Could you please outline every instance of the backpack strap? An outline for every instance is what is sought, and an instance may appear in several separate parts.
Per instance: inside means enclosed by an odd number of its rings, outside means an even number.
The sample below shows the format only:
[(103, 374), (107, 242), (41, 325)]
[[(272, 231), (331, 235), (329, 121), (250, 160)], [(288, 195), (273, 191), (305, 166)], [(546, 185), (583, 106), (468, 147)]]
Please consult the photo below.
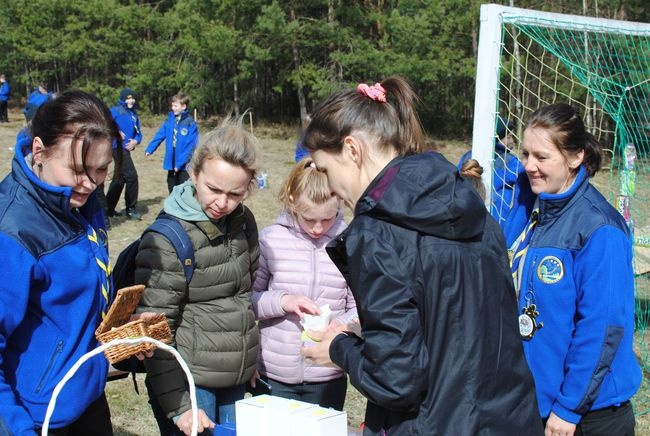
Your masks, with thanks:
[(192, 278), (194, 270), (194, 249), (188, 234), (176, 218), (167, 214), (161, 213), (156, 219), (144, 232), (155, 232), (164, 236), (170, 241), (174, 248), (180, 261), (182, 263), (187, 284), (189, 284)]

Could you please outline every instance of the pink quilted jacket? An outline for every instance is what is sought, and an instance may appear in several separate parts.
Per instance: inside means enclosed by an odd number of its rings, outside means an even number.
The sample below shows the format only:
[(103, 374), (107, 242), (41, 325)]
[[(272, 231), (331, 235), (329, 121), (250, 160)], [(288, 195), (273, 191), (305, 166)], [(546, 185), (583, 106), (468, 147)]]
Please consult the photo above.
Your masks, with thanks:
[(329, 304), (332, 311), (332, 319), (338, 319), (345, 323), (356, 316), (356, 304), (347, 283), (329, 257), (325, 249), (328, 242), (345, 229), (346, 225), (340, 214), (330, 230), (317, 241), (305, 234), (288, 212), (283, 212), (274, 224), (259, 232), (260, 261), (252, 296), (253, 306), (259, 323), (261, 351), (258, 366), (260, 373), (265, 374), (270, 378), (284, 383), (321, 382), (339, 378), (343, 372), (339, 369), (308, 364), (300, 354), (302, 329), (299, 317), (292, 313), (286, 314), (280, 306), (280, 298), (287, 293), (308, 296), (319, 306)]

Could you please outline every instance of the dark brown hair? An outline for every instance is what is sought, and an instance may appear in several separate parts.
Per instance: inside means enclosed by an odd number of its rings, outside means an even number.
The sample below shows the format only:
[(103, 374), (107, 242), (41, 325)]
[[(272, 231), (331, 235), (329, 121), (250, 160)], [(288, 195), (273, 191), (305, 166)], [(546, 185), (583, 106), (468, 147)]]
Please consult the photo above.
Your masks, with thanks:
[(593, 177), (601, 167), (603, 156), (602, 146), (592, 134), (588, 132), (577, 110), (569, 104), (559, 103), (541, 107), (530, 116), (526, 124), (526, 129), (531, 128), (544, 129), (553, 143), (565, 156), (574, 154), (584, 151), (583, 163), (589, 176)]
[(425, 149), (425, 135), (416, 112), (415, 107), (419, 99), (408, 83), (402, 77), (392, 76), (380, 82), (386, 93), (386, 102), (381, 102), (361, 94), (356, 89), (339, 91), (325, 100), (312, 115), (312, 119), (306, 130), (304, 144), (310, 150), (319, 150), (339, 152), (342, 148), (344, 138), (355, 131), (362, 131), (375, 137), (381, 151), (385, 151), (391, 146), (400, 155), (419, 153)]
[[(64, 92), (54, 99), (50, 100), (39, 107), (31, 123), (31, 132), (32, 138), (39, 137), (44, 145), (47, 154), (48, 148), (54, 146), (63, 137), (73, 137), (72, 145), (81, 140), (82, 168), (91, 181), (95, 183), (88, 173), (86, 159), (89, 149), (99, 140), (107, 140), (112, 144), (114, 140), (121, 144), (121, 140), (118, 128), (108, 108), (102, 100), (95, 96), (83, 91), (74, 90)], [(115, 164), (118, 171), (121, 167), (121, 154), (118, 152)], [(118, 150), (123, 149), (119, 145)], [(74, 159), (75, 153), (71, 153)]]

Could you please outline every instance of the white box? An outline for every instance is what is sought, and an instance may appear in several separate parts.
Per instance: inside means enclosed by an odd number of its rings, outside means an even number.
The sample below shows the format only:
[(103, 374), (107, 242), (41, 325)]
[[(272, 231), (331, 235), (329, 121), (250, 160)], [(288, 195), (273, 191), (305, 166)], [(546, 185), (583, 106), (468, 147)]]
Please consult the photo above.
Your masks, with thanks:
[[(236, 402), (236, 424), (238, 436), (285, 436), (289, 435), (294, 416), (301, 412), (318, 406), (314, 404), (267, 395), (262, 395), (254, 397), (248, 398)], [(302, 435), (305, 435), (303, 427)]]
[(348, 436), (347, 421), (347, 412), (315, 406), (315, 407), (302, 410), (291, 416), (291, 421), (290, 435), (293, 436)]
[(284, 400), (280, 398), (268, 395), (261, 395), (236, 401), (235, 405), (236, 411), (236, 431), (239, 436), (275, 435), (276, 433), (269, 432), (270, 426), (270, 414), (271, 409), (268, 407), (271, 403)]

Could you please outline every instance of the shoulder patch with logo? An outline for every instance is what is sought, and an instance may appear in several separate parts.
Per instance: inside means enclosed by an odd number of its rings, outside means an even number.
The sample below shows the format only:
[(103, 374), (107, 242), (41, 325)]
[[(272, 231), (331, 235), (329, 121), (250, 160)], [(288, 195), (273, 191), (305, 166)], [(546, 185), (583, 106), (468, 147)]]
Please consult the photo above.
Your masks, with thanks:
[(180, 133), (181, 135), (186, 136), (189, 132), (190, 131), (186, 128), (181, 128)]
[(564, 269), (563, 265), (561, 261), (558, 257), (554, 256), (545, 256), (540, 262), (537, 269), (537, 276), (543, 283), (548, 284), (553, 284), (559, 282), (562, 278), (564, 274)]

